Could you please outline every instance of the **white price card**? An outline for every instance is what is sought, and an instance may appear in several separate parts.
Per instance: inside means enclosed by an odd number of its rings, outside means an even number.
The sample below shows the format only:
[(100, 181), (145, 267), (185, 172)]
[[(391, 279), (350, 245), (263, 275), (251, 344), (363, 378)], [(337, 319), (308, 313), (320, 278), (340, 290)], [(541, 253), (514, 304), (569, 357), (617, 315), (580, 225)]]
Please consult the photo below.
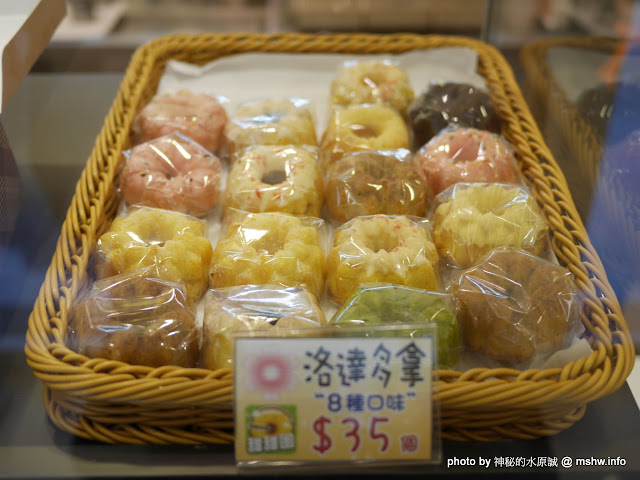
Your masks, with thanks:
[(240, 466), (288, 462), (301, 464), (323, 462), (427, 462), (433, 460), (434, 442), (433, 437), (432, 378), (434, 359), (434, 334), (418, 336), (414, 327), (411, 336), (371, 336), (344, 338), (294, 338), (237, 337), (235, 345), (235, 449), (237, 462)]

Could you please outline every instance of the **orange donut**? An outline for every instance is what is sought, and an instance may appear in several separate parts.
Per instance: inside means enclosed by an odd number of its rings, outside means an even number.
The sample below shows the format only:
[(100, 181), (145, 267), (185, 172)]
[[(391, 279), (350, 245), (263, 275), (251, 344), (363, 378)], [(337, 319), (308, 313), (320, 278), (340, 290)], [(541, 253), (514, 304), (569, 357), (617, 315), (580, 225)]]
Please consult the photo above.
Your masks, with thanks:
[(221, 163), (219, 159), (182, 135), (175, 133), (135, 147), (131, 152), (122, 172), (120, 188), (125, 203), (171, 210), (194, 215), (203, 215), (215, 206), (219, 197), (221, 180)]

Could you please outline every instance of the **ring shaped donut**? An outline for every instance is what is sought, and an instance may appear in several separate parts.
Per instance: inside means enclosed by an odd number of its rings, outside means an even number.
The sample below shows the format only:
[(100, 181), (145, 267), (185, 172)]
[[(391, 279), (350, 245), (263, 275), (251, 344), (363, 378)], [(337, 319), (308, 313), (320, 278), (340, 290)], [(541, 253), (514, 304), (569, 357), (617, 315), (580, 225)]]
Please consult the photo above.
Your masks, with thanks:
[(403, 119), (396, 111), (389, 107), (378, 105), (366, 105), (334, 108), (329, 125), (323, 136), (320, 147), (321, 151), (322, 166), (326, 169), (341, 158), (347, 153), (369, 150), (389, 150), (405, 148), (409, 148), (409, 136), (407, 128)]
[(363, 61), (345, 67), (338, 72), (331, 85), (331, 104), (336, 105), (383, 104), (388, 105), (403, 115), (413, 100), (414, 93), (411, 87), (408, 74), (392, 63), (380, 61)]
[(257, 146), (245, 150), (234, 164), (230, 173), (225, 198), (225, 207), (252, 212), (266, 212), (277, 211), (286, 213), (319, 217), (322, 209), (322, 180), (317, 158), (317, 147), (277, 146)]
[(159, 278), (175, 283), (185, 285), (188, 300), (195, 303), (207, 287), (210, 264), (213, 250), (210, 242), (205, 236), (205, 222), (194, 217), (171, 211), (149, 208), (139, 208), (126, 217), (116, 217), (109, 230), (98, 239), (97, 252), (100, 259), (97, 266), (97, 274), (100, 279), (119, 274), (127, 273), (147, 267), (157, 266)]
[(383, 282), (434, 291), (439, 285), (437, 251), (425, 230), (405, 216), (396, 216), (374, 215), (375, 216), (357, 217), (339, 229), (334, 238), (334, 246), (328, 257), (327, 269), (329, 290), (334, 299), (340, 303), (345, 302), (361, 284)]
[(177, 211), (197, 216), (203, 215), (215, 206), (219, 197), (222, 167), (219, 159), (185, 137), (176, 133), (135, 147), (131, 151), (121, 174), (120, 190), (125, 202), (130, 205), (139, 205)]
[(467, 183), (478, 182), (504, 183), (515, 184), (519, 182), (516, 170), (516, 162), (513, 149), (510, 144), (499, 135), (491, 132), (472, 128), (456, 128), (444, 130), (425, 145), (416, 156), (416, 163), (420, 172), (429, 184), (430, 190), (433, 195), (437, 195), (453, 184), (461, 182)]

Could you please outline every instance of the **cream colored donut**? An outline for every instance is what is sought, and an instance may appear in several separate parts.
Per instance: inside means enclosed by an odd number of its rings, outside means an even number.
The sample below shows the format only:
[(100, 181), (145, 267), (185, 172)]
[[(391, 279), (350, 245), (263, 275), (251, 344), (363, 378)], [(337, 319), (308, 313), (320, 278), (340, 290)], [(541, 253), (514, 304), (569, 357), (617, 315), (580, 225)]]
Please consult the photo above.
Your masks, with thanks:
[(276, 211), (294, 214), (319, 217), (322, 209), (322, 179), (318, 163), (316, 147), (277, 146), (256, 146), (245, 150), (238, 158), (234, 164), (229, 175), (224, 207), (253, 212), (267, 212)]
[(219, 242), (213, 253), (212, 282), (214, 288), (253, 284), (257, 285), (274, 284), (290, 287), (304, 286), (317, 296), (323, 291), (325, 266), (324, 255), (321, 249), (318, 228), (323, 222), (319, 219), (314, 219), (312, 224), (306, 220), (286, 214), (269, 212), (243, 215), (229, 226), (225, 239)]
[(404, 148), (409, 148), (409, 134), (403, 118), (392, 108), (380, 105), (363, 105), (359, 106), (340, 107), (333, 109), (332, 117), (321, 141), (321, 158), (322, 166), (326, 169), (335, 162), (339, 160), (347, 153), (368, 150), (390, 150)]
[(239, 107), (235, 116), (227, 125), (226, 133), (232, 157), (242, 149), (255, 145), (306, 145), (317, 146), (317, 139), (313, 117), (308, 106), (308, 101), (301, 99), (290, 99), (288, 100), (262, 100), (245, 103)]
[(304, 288), (293, 287), (283, 288), (278, 286), (260, 285), (246, 285), (209, 291), (206, 295), (202, 336), (201, 359), (200, 366), (214, 370), (221, 368), (231, 368), (233, 363), (234, 339), (237, 334), (245, 332), (267, 332), (273, 335), (282, 336), (301, 335), (299, 330), (322, 327), (326, 324), (324, 315), (317, 302), (316, 297)]
[(336, 105), (383, 104), (388, 105), (404, 115), (415, 95), (411, 87), (408, 75), (393, 63), (381, 61), (363, 61), (345, 67), (338, 72), (331, 85), (331, 104)]
[(467, 184), (459, 183), (444, 192), (439, 198), (442, 202), (435, 211), (434, 226), (434, 241), (441, 257), (453, 265), (465, 268), (470, 267), (486, 254), (499, 247), (511, 247), (529, 252), (540, 257), (547, 247), (547, 237), (548, 227), (538, 208), (535, 199), (523, 188), (511, 185), (479, 183), (475, 184)]
[(426, 230), (405, 216), (374, 215), (356, 218), (341, 227), (335, 234), (333, 247), (327, 259), (327, 284), (332, 297), (339, 303), (346, 301), (357, 288), (364, 283), (381, 282), (407, 286), (427, 290), (435, 290), (439, 287), (438, 260), (437, 251)]

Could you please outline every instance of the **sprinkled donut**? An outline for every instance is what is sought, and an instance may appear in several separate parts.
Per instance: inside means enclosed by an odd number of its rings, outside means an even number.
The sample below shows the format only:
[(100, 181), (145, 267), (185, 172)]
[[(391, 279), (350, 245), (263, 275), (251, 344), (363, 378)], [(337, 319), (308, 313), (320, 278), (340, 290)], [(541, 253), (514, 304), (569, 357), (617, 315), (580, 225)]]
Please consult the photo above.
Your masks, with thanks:
[(234, 164), (229, 175), (228, 184), (225, 199), (225, 207), (254, 212), (264, 212), (277, 211), (294, 214), (319, 217), (322, 209), (322, 180), (317, 158), (317, 147), (277, 146), (257, 146), (245, 150)]
[(334, 246), (327, 259), (327, 283), (331, 296), (339, 303), (344, 303), (359, 286), (365, 283), (383, 282), (434, 291), (439, 287), (438, 254), (426, 230), (405, 216), (394, 216), (376, 215), (356, 218), (341, 227), (336, 233), (334, 239)]
[(513, 149), (509, 143), (497, 134), (472, 128), (458, 128), (450, 130), (444, 130), (425, 145), (416, 156), (416, 163), (420, 172), (427, 181), (433, 195), (437, 195), (453, 184), (461, 182), (468, 183), (476, 182), (493, 183), (518, 183)]
[(408, 75), (393, 63), (381, 61), (362, 61), (345, 67), (338, 72), (331, 85), (331, 104), (343, 106), (365, 104), (380, 104), (389, 105), (403, 115), (414, 98), (414, 93), (409, 81)]
[(204, 93), (196, 93), (185, 89), (173, 94), (156, 95), (140, 112), (135, 118), (132, 127), (136, 143), (142, 143), (176, 132), (183, 134), (197, 143), (210, 152), (217, 152), (224, 141), (224, 131), (227, 120), (226, 111), (216, 98)]
[(220, 191), (221, 177), (221, 163), (219, 159), (180, 134), (174, 134), (134, 147), (130, 152), (122, 172), (120, 188), (124, 201), (130, 205), (140, 205), (176, 211), (198, 216), (206, 213), (216, 205)]

